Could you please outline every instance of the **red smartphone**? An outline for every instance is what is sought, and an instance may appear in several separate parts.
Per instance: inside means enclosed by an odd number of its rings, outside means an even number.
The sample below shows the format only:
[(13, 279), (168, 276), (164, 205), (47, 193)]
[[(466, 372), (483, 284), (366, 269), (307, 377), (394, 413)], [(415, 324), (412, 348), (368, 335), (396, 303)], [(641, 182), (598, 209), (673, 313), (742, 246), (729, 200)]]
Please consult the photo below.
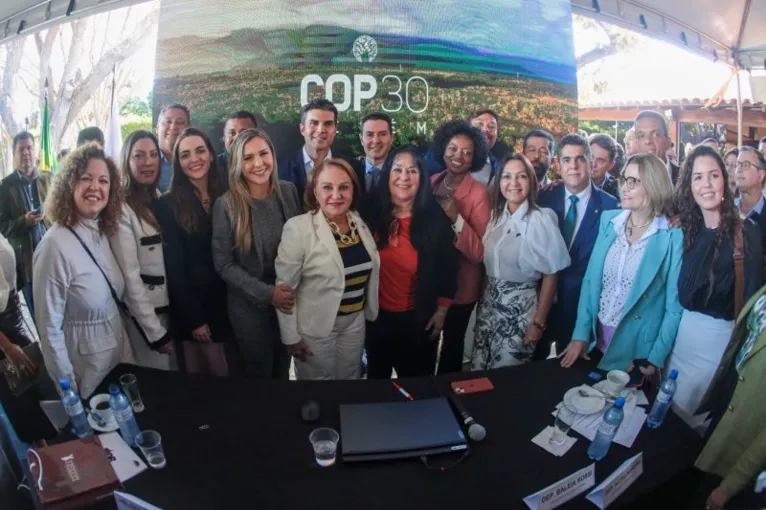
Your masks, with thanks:
[(488, 391), (493, 390), (494, 386), (490, 380), (486, 377), (471, 379), (467, 380), (455, 381), (450, 385), (454, 393), (459, 394), (467, 394)]

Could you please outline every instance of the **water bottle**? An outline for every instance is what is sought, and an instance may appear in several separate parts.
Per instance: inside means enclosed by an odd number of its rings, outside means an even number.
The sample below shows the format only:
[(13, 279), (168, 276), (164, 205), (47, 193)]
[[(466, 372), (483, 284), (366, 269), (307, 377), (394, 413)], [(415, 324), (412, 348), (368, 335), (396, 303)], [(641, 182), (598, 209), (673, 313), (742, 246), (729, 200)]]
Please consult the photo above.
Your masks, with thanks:
[(115, 383), (109, 386), (110, 400), (110, 407), (119, 426), (122, 437), (129, 446), (136, 447), (136, 436), (141, 432), (135, 419), (130, 402)]
[(671, 405), (672, 399), (676, 391), (677, 385), (676, 381), (678, 374), (677, 370), (671, 370), (669, 376), (662, 384), (649, 415), (647, 419), (647, 426), (651, 428), (657, 428), (662, 424)]
[(63, 377), (60, 381), (60, 386), (62, 390), (61, 399), (66, 412), (70, 419), (75, 435), (79, 438), (85, 438), (93, 435), (93, 430), (87, 419), (87, 417), (79, 395), (77, 391), (71, 388), (70, 380)]
[(618, 397), (613, 406), (604, 412), (603, 419), (593, 440), (587, 451), (589, 458), (597, 461), (603, 459), (606, 455), (622, 421), (624, 416), (623, 408), (625, 401), (624, 397)]

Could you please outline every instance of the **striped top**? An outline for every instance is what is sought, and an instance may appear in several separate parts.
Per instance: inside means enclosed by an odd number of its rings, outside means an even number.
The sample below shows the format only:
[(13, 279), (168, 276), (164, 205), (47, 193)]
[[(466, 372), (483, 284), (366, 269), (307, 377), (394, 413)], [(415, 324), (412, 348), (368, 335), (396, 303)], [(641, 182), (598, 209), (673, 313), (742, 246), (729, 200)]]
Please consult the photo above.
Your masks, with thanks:
[(365, 305), (365, 297), (366, 289), (372, 269), (372, 261), (368, 252), (361, 240), (360, 236), (356, 234), (352, 243), (348, 245), (341, 242), (340, 237), (333, 232), (344, 266), (345, 288), (337, 315), (349, 315), (363, 310)]

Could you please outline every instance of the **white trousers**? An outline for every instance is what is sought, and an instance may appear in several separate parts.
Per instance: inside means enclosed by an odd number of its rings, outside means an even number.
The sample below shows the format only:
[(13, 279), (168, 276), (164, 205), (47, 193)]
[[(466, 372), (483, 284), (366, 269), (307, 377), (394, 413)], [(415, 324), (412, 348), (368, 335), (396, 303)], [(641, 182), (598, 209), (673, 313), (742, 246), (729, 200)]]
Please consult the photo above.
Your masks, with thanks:
[(319, 338), (302, 335), (302, 338), (312, 352), (314, 356), (307, 356), (304, 362), (295, 358), (296, 379), (301, 380), (338, 380), (359, 379), (361, 368), (361, 357), (364, 344), (365, 332), (365, 321), (364, 312), (360, 311), (350, 315), (337, 316), (333, 329), (329, 336), (324, 338)]

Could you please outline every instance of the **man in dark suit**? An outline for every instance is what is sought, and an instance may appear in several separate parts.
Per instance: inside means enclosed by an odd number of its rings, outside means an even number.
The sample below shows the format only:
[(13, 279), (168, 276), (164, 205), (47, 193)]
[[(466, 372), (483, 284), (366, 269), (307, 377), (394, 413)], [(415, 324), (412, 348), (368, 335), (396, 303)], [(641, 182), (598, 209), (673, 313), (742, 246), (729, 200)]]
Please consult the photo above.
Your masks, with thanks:
[(218, 169), (221, 173), (224, 184), (224, 189), (229, 190), (228, 173), (228, 153), (236, 137), (244, 130), (258, 127), (257, 121), (254, 115), (250, 112), (242, 110), (234, 113), (228, 117), (224, 125), (223, 133), (224, 151), (217, 156), (217, 163)]
[(47, 230), (43, 218), (42, 207), (47, 189), (48, 175), (40, 176), (35, 163), (36, 154), (34, 137), (25, 131), (16, 135), (13, 140), (14, 163), (16, 170), (0, 182), (0, 233), (7, 238), (13, 247), (16, 256), (17, 288), (21, 290), (29, 307), (30, 313), (34, 319), (34, 306), (32, 296), (32, 257), (35, 249)]
[(361, 183), (364, 187), (366, 192), (377, 186), (383, 166), (390, 151), (393, 143), (392, 119), (387, 114), (380, 112), (375, 112), (367, 115), (361, 121), (360, 141), (365, 152), (365, 156), (363, 160), (356, 162), (355, 169), (365, 177)]
[(359, 163), (355, 164), (350, 159), (332, 152), (331, 148), (337, 133), (337, 109), (331, 101), (322, 98), (312, 100), (301, 108), (301, 121), (299, 126), (300, 132), (304, 139), (304, 146), (292, 155), (280, 160), (278, 166), (279, 178), (291, 182), (296, 186), (301, 202), (313, 168), (321, 163), (326, 159), (337, 158), (346, 160), (356, 171), (361, 184), (365, 182), (364, 175), (361, 171)]
[(557, 353), (561, 353), (569, 342), (576, 322), (578, 304), (582, 283), (595, 242), (598, 235), (600, 216), (603, 210), (617, 209), (618, 203), (614, 197), (594, 186), (590, 179), (592, 162), (590, 146), (587, 140), (579, 135), (571, 134), (566, 136), (558, 143), (557, 154), (563, 184), (541, 191), (538, 201), (540, 207), (550, 208), (556, 213), (562, 234), (568, 246), (572, 264), (558, 274), (557, 298), (549, 315), (546, 334), (536, 347), (534, 359), (538, 360), (548, 358), (551, 342), (555, 341)]
[(588, 139), (590, 146), (592, 158), (592, 167), (591, 180), (594, 186), (608, 193), (614, 197), (619, 199), (618, 194), (618, 179), (612, 176), (611, 173), (616, 163), (616, 149), (617, 143), (612, 137), (606, 134), (593, 134)]
[(635, 119), (634, 125), (634, 129), (636, 140), (637, 152), (654, 154), (666, 163), (673, 185), (677, 182), (679, 174), (679, 166), (675, 164), (667, 159), (667, 151), (671, 145), (667, 124), (665, 118), (662, 113), (650, 110), (645, 110), (638, 113)]

